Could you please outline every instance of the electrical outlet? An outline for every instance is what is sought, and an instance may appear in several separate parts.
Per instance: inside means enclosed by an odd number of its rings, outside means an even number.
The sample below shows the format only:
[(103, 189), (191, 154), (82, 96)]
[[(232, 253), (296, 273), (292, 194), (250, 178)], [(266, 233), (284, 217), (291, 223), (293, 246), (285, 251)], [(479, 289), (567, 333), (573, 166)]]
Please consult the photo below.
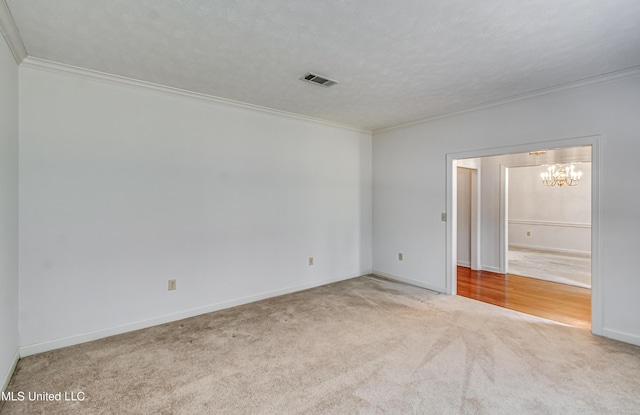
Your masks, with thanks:
[(308, 260), (308, 264), (309, 266), (313, 266), (314, 264), (314, 259), (313, 257), (309, 257)]
[(399, 261), (403, 261), (403, 253), (398, 253), (398, 259)]
[(441, 213), (441, 221), (446, 222), (447, 220), (447, 213)]
[(168, 280), (168, 290), (176, 290), (176, 280), (174, 279), (170, 279), (172, 280)]

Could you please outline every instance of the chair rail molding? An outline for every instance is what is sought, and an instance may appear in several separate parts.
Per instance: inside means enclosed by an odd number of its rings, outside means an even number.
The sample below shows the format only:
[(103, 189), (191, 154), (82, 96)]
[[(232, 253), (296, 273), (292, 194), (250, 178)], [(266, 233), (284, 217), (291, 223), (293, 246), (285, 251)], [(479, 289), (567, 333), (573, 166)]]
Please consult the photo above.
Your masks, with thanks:
[(529, 220), (509, 219), (509, 224), (517, 224), (537, 226), (567, 227), (568, 228), (591, 228), (591, 224), (589, 223), (560, 222), (554, 221), (541, 221)]

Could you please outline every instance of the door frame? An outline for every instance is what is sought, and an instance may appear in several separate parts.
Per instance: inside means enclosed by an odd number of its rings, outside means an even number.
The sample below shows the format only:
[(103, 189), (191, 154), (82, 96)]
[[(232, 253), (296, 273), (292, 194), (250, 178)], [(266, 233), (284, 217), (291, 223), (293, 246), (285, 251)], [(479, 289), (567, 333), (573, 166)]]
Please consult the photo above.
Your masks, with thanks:
[[(470, 234), (470, 270), (480, 270), (481, 262), (481, 209), (481, 161), (478, 157), (473, 159), (464, 159), (456, 160), (456, 167), (471, 170), (471, 180), (470, 209), (471, 213)], [(456, 219), (457, 221), (457, 212)]]
[[(592, 152), (591, 221), (592, 225), (591, 240), (591, 274), (592, 284), (591, 307), (591, 329), (594, 334), (603, 335), (603, 290), (601, 266), (601, 253), (602, 249), (600, 224), (601, 223), (600, 170), (600, 144), (602, 135), (570, 138), (517, 145), (450, 153), (446, 154), (446, 215), (447, 219), (446, 228), (446, 250), (445, 259), (446, 285), (447, 293), (455, 296), (457, 289), (457, 173), (457, 160), (527, 152), (582, 146), (591, 146)], [(507, 246), (501, 246), (499, 250), (503, 253)], [(501, 236), (501, 245), (507, 240)], [(500, 229), (500, 235), (504, 233), (507, 229)]]

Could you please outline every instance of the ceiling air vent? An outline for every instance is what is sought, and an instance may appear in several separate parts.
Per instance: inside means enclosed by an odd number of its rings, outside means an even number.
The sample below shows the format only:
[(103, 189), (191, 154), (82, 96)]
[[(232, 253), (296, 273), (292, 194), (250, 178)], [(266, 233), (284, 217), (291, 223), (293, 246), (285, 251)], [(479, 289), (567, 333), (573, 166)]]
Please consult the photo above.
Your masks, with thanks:
[(329, 87), (334, 85), (338, 83), (338, 82), (313, 73), (308, 73), (298, 79), (315, 84), (325, 87)]

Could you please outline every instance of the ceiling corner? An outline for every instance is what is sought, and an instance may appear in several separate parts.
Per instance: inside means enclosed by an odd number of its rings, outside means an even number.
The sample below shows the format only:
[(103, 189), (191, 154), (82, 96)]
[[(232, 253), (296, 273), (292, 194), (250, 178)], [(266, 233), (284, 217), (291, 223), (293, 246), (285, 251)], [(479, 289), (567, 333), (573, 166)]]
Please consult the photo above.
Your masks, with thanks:
[(19, 32), (12, 15), (5, 0), (0, 0), (0, 31), (3, 35), (18, 65), (27, 57), (27, 52)]

